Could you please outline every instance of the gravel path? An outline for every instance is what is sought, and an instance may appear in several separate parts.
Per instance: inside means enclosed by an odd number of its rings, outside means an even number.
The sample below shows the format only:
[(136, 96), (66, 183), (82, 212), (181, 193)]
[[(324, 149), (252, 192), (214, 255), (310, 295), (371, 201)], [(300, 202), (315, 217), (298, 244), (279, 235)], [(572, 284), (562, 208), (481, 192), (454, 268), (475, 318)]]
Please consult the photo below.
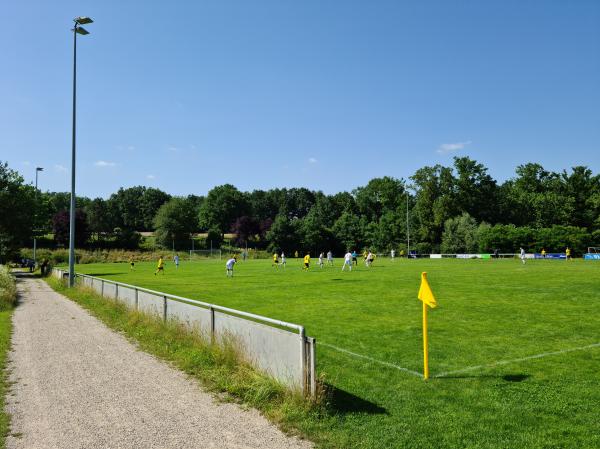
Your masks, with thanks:
[(7, 448), (47, 449), (83, 448), (178, 448), (311, 448), (309, 442), (286, 436), (254, 410), (246, 411), (234, 404), (220, 404), (182, 373), (136, 348), (122, 336), (112, 331), (77, 305), (54, 291), (41, 280), (24, 277), (17, 282), (22, 301), (14, 314), (13, 348), (10, 357), (11, 380), (15, 382), (7, 399), (7, 410), (12, 416), (12, 435), (7, 438)]

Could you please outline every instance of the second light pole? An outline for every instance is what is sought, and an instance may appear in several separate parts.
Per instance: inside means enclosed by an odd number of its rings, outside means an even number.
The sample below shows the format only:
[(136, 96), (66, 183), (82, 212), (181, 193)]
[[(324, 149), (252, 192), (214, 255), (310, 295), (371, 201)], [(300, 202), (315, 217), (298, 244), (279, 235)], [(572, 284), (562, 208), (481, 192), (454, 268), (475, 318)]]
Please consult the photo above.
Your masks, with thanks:
[(71, 187), (70, 210), (70, 226), (69, 249), (69, 287), (73, 287), (75, 282), (75, 274), (74, 270), (75, 260), (75, 213), (76, 207), (75, 184), (76, 162), (76, 63), (77, 49), (76, 51), (77, 34), (84, 35), (90, 34), (80, 25), (92, 23), (92, 19), (88, 17), (78, 17), (74, 19), (74, 27), (72, 30), (74, 34), (74, 40), (73, 79), (73, 105), (72, 128), (72, 147), (71, 170)]
[[(37, 219), (38, 197), (38, 173), (44, 170), (42, 167), (36, 167), (35, 184), (35, 197), (36, 203), (35, 201), (34, 222), (34, 227), (37, 227)], [(34, 228), (33, 249), (33, 254), (34, 270), (36, 266), (36, 256), (37, 242), (36, 237), (37, 229)]]

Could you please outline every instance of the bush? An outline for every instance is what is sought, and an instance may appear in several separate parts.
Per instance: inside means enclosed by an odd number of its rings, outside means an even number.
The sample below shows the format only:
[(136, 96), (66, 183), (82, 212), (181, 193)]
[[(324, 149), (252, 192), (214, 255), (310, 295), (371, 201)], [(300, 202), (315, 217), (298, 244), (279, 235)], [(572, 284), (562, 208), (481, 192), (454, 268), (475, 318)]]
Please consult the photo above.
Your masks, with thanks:
[(543, 247), (548, 252), (564, 252), (567, 246), (572, 249), (574, 255), (579, 255), (585, 252), (595, 239), (594, 234), (589, 233), (585, 228), (570, 226), (554, 226), (546, 228), (517, 227), (513, 225), (496, 225), (480, 230), (479, 240), (480, 250), (490, 252), (496, 249), (508, 253), (516, 253), (520, 247), (531, 252), (540, 252)]
[(15, 306), (17, 298), (17, 294), (15, 281), (9, 270), (6, 266), (0, 265), (0, 310), (6, 310), (11, 308)]
[[(165, 252), (152, 251), (144, 252), (119, 249), (111, 250), (103, 249), (101, 250), (76, 250), (75, 255), (77, 264), (99, 263), (118, 263), (127, 262), (132, 258), (136, 261), (156, 261), (160, 255), (164, 255)], [(38, 249), (36, 254), (38, 263), (45, 259), (48, 260), (51, 266), (64, 265), (68, 264), (69, 258), (69, 251), (64, 249), (56, 250)], [(28, 248), (22, 248), (20, 257), (32, 259), (32, 250)]]
[(207, 249), (213, 248), (214, 249), (219, 249), (223, 241), (223, 236), (220, 230), (216, 228), (210, 228), (208, 232), (206, 239), (206, 245)]

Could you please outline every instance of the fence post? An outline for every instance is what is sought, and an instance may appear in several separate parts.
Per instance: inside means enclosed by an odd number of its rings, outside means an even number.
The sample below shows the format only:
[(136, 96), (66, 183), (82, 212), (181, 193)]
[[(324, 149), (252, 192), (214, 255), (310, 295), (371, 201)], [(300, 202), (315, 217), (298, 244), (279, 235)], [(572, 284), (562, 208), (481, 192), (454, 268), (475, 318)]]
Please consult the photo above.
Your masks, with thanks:
[(317, 384), (316, 377), (316, 338), (310, 338), (310, 361), (311, 391), (311, 397), (316, 400), (316, 395), (317, 393), (316, 388)]
[(215, 312), (213, 307), (210, 307), (210, 329), (211, 339), (211, 343), (214, 343), (215, 339)]
[(118, 285), (119, 284), (115, 283), (115, 295), (114, 299), (117, 300), (118, 300)]
[(101, 296), (104, 297), (104, 280), (101, 280)]
[(139, 289), (135, 288), (135, 309), (137, 312), (138, 308), (138, 290)]
[(167, 319), (167, 297), (165, 296), (163, 296), (163, 319), (166, 323)]
[(304, 328), (301, 328), (299, 334), (301, 345), (301, 363), (302, 385), (302, 392), (305, 397), (308, 392), (308, 387), (306, 355), (306, 341)]

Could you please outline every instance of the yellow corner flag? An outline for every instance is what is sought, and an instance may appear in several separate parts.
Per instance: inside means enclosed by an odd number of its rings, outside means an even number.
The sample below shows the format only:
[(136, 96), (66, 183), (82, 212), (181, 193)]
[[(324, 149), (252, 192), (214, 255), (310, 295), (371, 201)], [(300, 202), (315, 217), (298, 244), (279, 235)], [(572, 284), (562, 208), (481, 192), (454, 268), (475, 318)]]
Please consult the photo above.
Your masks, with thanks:
[(424, 374), (423, 376), (426, 381), (429, 377), (428, 352), (427, 316), (427, 306), (433, 308), (437, 307), (437, 303), (428, 282), (426, 272), (422, 272), (421, 277), (421, 283), (417, 298), (423, 302), (423, 340), (424, 362)]
[(418, 293), (418, 297), (424, 304), (428, 305), (432, 308), (437, 307), (437, 303), (434, 296), (427, 279), (427, 273), (422, 271), (421, 278), (421, 283), (420, 288)]

